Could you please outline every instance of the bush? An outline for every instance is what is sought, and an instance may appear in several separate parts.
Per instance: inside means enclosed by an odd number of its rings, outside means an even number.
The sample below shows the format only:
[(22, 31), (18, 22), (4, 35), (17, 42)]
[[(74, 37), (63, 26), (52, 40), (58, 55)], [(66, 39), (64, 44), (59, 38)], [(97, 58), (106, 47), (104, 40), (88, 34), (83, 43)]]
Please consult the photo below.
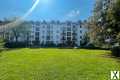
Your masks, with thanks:
[(99, 49), (99, 47), (96, 47), (94, 44), (90, 43), (90, 44), (83, 46), (81, 46), (81, 48), (92, 49)]
[(94, 44), (89, 44), (84, 47), (91, 49), (95, 49), (96, 47), (95, 48)]
[(2, 52), (5, 48), (4, 46), (5, 44), (4, 40), (1, 36), (0, 38), (0, 52)]
[(4, 43), (5, 45), (4, 39), (0, 37), (0, 48), (4, 48)]
[(118, 57), (120, 57), (120, 46), (118, 47), (113, 47), (111, 51), (112, 51), (112, 55)]
[(9, 42), (5, 44), (5, 47), (10, 48), (22, 48), (27, 47), (28, 44), (25, 42)]

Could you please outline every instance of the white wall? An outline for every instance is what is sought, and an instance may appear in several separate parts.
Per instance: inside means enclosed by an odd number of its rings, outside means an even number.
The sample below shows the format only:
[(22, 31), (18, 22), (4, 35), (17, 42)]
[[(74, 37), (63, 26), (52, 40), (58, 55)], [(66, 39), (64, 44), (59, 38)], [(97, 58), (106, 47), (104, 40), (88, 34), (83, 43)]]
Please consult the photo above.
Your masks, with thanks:
[[(80, 46), (81, 36), (82, 38), (87, 30), (85, 26), (86, 25), (81, 25), (82, 24), (76, 23), (71, 23), (71, 25), (67, 25), (67, 23), (58, 23), (60, 24), (52, 23), (46, 23), (48, 24), (44, 23), (45, 24), (41, 23), (39, 25), (37, 24), (33, 24), (32, 28), (31, 29), (31, 34), (32, 38), (29, 40), (34, 41), (35, 39), (35, 32), (39, 32), (40, 33), (39, 38), (41, 40), (39, 40), (41, 44), (43, 44), (41, 43), (48, 44), (46, 43), (47, 41), (46, 37), (50, 34), (47, 33), (47, 31), (50, 31), (51, 34), (50, 35), (51, 39), (50, 37), (50, 41), (52, 41), (56, 44), (58, 44), (62, 43), (62, 39), (63, 35), (62, 34), (64, 29), (67, 29), (65, 28), (70, 27), (72, 30), (71, 34), (72, 32), (73, 34), (73, 26), (75, 26), (76, 31), (74, 32), (78, 35), (74, 36), (76, 37), (76, 41), (75, 41), (78, 46)], [(36, 31), (37, 26), (40, 30), (38, 31)], [(50, 29), (47, 28), (50, 26)], [(82, 26), (80, 28), (80, 25)], [(44, 39), (43, 37), (44, 35)], [(67, 30), (66, 31), (67, 33)]]

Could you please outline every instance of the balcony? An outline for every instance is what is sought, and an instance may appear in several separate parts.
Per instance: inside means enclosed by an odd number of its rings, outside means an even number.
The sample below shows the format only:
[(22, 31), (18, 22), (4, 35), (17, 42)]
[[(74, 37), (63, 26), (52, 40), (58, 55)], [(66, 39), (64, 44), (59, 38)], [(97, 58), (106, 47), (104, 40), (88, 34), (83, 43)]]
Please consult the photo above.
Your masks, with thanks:
[(72, 33), (72, 35), (77, 35), (77, 33)]
[(62, 40), (66, 40), (64, 36), (62, 39)]

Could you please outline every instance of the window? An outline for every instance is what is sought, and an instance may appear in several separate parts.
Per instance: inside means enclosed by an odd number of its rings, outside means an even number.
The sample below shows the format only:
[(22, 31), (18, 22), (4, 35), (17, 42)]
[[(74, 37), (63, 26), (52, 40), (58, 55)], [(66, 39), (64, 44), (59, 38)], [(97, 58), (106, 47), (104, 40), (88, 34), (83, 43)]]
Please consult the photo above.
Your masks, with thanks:
[(40, 35), (38, 31), (37, 33), (36, 31), (35, 36), (39, 37), (39, 35)]
[(46, 31), (42, 31), (42, 34), (46, 33), (44, 32)]
[(42, 28), (45, 28), (45, 26), (42, 26)]
[(57, 34), (56, 36), (57, 40), (59, 37)]
[(75, 28), (75, 25), (72, 27)]
[(80, 32), (81, 33), (82, 33), (81, 29)]
[(80, 27), (81, 28), (82, 28), (81, 24)]
[(41, 37), (44, 39), (44, 36)]
[(59, 30), (57, 30), (57, 33), (59, 33)]
[(47, 26), (48, 29), (50, 29), (50, 26)]
[(31, 35), (30, 38), (34, 38), (34, 35)]
[(73, 25), (73, 30), (76, 31), (78, 29), (74, 26)]
[(53, 36), (51, 36), (51, 39), (53, 39)]
[(70, 41), (71, 41), (71, 37), (67, 37), (67, 40)]
[(80, 39), (82, 39), (82, 36), (80, 36)]
[(36, 31), (40, 31), (40, 28), (38, 27), (36, 27)]
[(50, 40), (50, 36), (47, 36), (47, 40)]
[(71, 28), (69, 27), (66, 29), (69, 31), (71, 31)]
[(53, 31), (49, 32), (52, 34), (53, 34)]
[(59, 43), (57, 40), (56, 43)]
[(35, 37), (35, 40), (38, 41), (39, 41), (39, 37)]
[(50, 34), (50, 31), (48, 29), (47, 34)]
[(67, 32), (67, 36), (71, 36), (71, 32)]
[(76, 40), (76, 38), (77, 37), (73, 36), (72, 40)]

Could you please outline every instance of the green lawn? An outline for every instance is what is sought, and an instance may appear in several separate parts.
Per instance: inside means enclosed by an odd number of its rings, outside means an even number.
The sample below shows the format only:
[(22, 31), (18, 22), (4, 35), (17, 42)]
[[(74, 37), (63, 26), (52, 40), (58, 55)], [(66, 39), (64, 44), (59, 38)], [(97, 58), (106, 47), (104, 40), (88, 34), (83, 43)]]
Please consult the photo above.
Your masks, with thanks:
[(117, 59), (113, 58), (109, 55), (110, 53), (110, 51), (98, 50), (93, 50), (75, 49), (17, 49), (15, 50), (11, 50), (0, 53), (0, 80), (110, 80), (110, 71), (113, 70), (120, 70), (120, 61)]

